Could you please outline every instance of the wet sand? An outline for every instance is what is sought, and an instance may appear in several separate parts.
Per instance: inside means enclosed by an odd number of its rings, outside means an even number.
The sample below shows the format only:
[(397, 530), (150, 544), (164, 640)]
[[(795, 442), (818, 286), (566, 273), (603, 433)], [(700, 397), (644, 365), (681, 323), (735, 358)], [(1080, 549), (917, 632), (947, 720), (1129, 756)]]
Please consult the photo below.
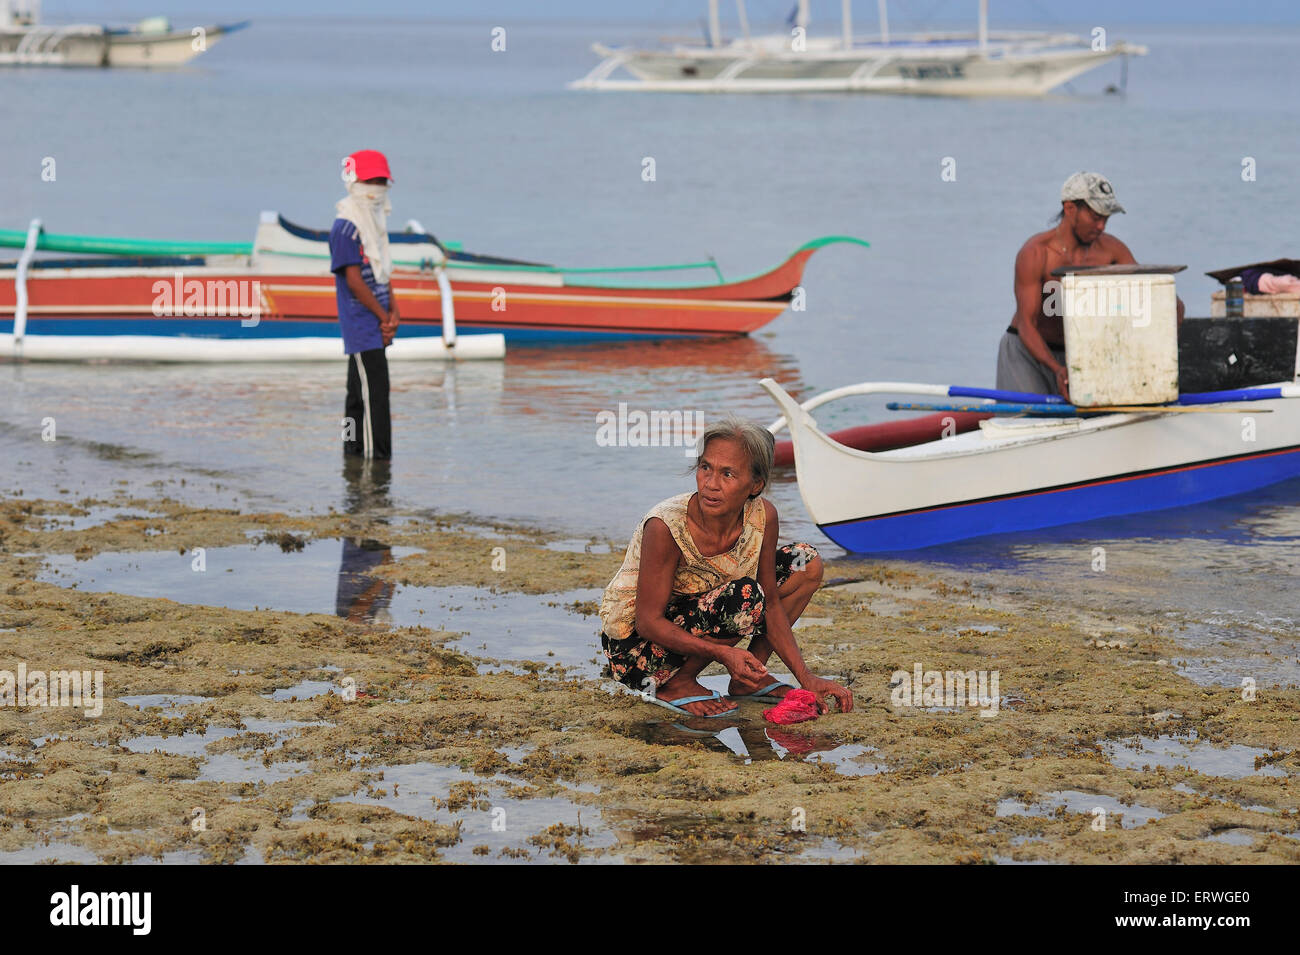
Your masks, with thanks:
[[(743, 722), (683, 721), (627, 695), (612, 695), (593, 663), (573, 667), (549, 657), (495, 664), (449, 647), (459, 632), (316, 613), (229, 609), (38, 582), (46, 555), (95, 556), (255, 545), (292, 551), (314, 541), (356, 537), (411, 550), (373, 569), (374, 578), (409, 588), (473, 587), (486, 601), (604, 587), (621, 559), (621, 541), (587, 548), (535, 529), (419, 519), (372, 520), (341, 514), (307, 517), (195, 509), (168, 499), (0, 500), (0, 668), (103, 670), (106, 701), (98, 719), (69, 708), (0, 706), (0, 861), (387, 862), (1032, 862), (1223, 863), (1300, 861), (1300, 689), (1260, 685), (1253, 701), (1236, 686), (1200, 686), (1176, 671), (1183, 650), (1164, 617), (1072, 611), (1066, 595), (1040, 590), (1008, 596), (971, 573), (873, 561), (838, 561), (796, 635), (814, 669), (851, 685), (858, 708), (793, 727), (764, 726), (761, 703), (742, 703)], [(896, 707), (889, 683), (919, 663), (924, 670), (996, 670), (1001, 700), (992, 718), (969, 708)], [(599, 655), (594, 601), (556, 600), (553, 613), (590, 622), (592, 661)]]

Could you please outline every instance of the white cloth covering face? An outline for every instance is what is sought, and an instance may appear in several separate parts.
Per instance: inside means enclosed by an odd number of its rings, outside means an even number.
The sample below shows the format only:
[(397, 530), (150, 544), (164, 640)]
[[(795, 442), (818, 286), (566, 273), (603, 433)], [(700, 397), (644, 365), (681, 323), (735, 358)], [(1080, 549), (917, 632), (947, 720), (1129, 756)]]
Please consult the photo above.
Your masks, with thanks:
[(336, 203), (337, 216), (353, 223), (358, 229), (364, 251), (374, 274), (375, 281), (382, 286), (388, 284), (392, 271), (392, 260), (387, 231), (387, 215), (392, 209), (388, 198), (389, 186), (355, 181), (347, 184), (348, 196)]

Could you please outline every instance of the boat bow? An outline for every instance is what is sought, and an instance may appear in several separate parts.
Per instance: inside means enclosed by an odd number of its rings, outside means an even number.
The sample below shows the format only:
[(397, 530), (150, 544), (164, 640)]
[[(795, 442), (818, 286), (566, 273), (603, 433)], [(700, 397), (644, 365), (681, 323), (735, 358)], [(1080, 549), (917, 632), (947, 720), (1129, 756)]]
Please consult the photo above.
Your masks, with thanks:
[(726, 283), (717, 287), (726, 290), (728, 295), (748, 299), (776, 299), (789, 297), (801, 283), (804, 269), (808, 261), (816, 251), (834, 244), (850, 244), (870, 248), (870, 243), (857, 237), (834, 235), (814, 239), (800, 246), (781, 264), (767, 272)]

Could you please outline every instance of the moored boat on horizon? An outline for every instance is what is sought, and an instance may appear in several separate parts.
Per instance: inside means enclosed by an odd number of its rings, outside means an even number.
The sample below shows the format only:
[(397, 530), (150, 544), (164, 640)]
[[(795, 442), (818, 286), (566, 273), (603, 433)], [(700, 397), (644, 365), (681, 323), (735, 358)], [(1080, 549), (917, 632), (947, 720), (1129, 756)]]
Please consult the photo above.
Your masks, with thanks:
[[(598, 43), (591, 48), (604, 59), (586, 76), (570, 84), (574, 90), (743, 93), (780, 92), (864, 92), (959, 96), (1042, 96), (1074, 78), (1118, 57), (1125, 65), (1118, 90), (1126, 84), (1127, 57), (1147, 54), (1145, 46), (1105, 40), (1104, 30), (1090, 39), (1067, 33), (988, 31), (988, 0), (980, 0), (977, 33), (891, 34), (885, 0), (878, 2), (880, 29), (876, 37), (858, 37), (853, 34), (851, 0), (841, 0), (841, 36), (808, 36), (809, 0), (799, 0), (789, 33), (751, 36), (744, 0), (736, 0), (742, 36), (727, 41), (722, 35), (717, 0), (709, 0), (709, 30), (705, 42), (681, 40), (659, 48), (611, 47)], [(631, 79), (618, 77), (620, 71), (630, 74)]]
[(248, 22), (202, 25), (176, 31), (167, 17), (151, 17), (128, 27), (111, 27), (98, 24), (73, 24), (47, 25), (40, 22), (40, 0), (0, 0), (0, 66), (123, 67), (173, 67), (185, 64), (227, 35), (248, 26)]

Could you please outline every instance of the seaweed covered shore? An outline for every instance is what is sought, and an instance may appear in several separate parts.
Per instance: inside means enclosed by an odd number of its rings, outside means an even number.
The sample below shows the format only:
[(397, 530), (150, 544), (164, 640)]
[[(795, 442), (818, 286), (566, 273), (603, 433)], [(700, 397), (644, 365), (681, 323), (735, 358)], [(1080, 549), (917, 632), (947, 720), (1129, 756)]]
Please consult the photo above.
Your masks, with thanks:
[[(71, 706), (0, 704), (0, 860), (234, 862), (997, 862), (1300, 862), (1300, 689), (1199, 686), (1173, 665), (1182, 651), (1166, 619), (1072, 609), (1061, 594), (1007, 594), (971, 573), (878, 561), (835, 561), (796, 634), (811, 664), (851, 685), (858, 707), (789, 728), (764, 724), (761, 704), (743, 703), (740, 719), (707, 728), (618, 693), (599, 677), (596, 604), (571, 595), (605, 586), (621, 558), (621, 541), (572, 546), (536, 529), (417, 518), (381, 522), (352, 515), (299, 516), (196, 509), (167, 498), (65, 501), (0, 499), (0, 672), (102, 672), (102, 714)], [(370, 615), (239, 608), (172, 595), (142, 597), (128, 572), (112, 592), (88, 590), (49, 571), (113, 555), (165, 555), (193, 565), (197, 550), (274, 548), (290, 559), (307, 544), (362, 538), (394, 555), (366, 571), (379, 589), (478, 594), (483, 606), (466, 630)], [(562, 621), (590, 632), (589, 652), (525, 655), (474, 652), (491, 645), (492, 606), (521, 594), (540, 595), (529, 647)], [(996, 674), (996, 703), (983, 708), (936, 696), (900, 697), (900, 675), (919, 673)]]

